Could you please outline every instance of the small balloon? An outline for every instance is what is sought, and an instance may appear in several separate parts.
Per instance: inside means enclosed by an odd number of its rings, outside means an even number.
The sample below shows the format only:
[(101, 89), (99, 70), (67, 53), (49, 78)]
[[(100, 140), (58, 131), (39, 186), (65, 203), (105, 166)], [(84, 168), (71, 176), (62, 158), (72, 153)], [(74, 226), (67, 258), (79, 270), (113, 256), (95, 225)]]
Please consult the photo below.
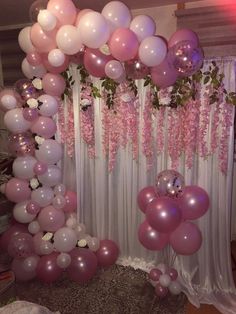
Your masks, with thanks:
[(28, 213), (32, 215), (37, 215), (40, 210), (40, 206), (38, 205), (39, 204), (33, 201), (29, 201), (26, 207), (27, 214)]
[(57, 264), (60, 268), (65, 269), (71, 264), (71, 256), (67, 253), (60, 253), (57, 257)]
[(165, 286), (164, 288), (160, 283), (157, 283), (155, 287), (155, 292), (158, 297), (163, 298), (168, 294), (168, 290)]
[(178, 198), (182, 195), (184, 186), (184, 179), (182, 175), (176, 171), (174, 170), (164, 170), (158, 174), (155, 184), (156, 186), (156, 191), (159, 197), (160, 196), (167, 196), (173, 198)]
[(162, 273), (158, 268), (154, 268), (150, 270), (149, 275), (149, 279), (153, 281), (159, 281), (160, 275), (161, 277)]

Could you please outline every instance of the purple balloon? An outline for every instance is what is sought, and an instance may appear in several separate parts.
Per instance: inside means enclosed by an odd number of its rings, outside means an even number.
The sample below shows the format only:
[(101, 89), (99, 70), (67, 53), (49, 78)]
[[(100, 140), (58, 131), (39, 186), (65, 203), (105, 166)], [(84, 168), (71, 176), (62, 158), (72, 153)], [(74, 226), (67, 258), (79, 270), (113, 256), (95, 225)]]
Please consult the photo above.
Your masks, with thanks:
[(11, 268), (14, 273), (16, 280), (17, 281), (21, 281), (25, 282), (33, 279), (36, 275), (35, 270), (33, 270), (25, 269), (25, 258), (15, 258), (12, 263), (11, 266)]
[(32, 201), (29, 201), (26, 207), (26, 211), (30, 214), (33, 215), (37, 215), (40, 210), (40, 208), (39, 204), (38, 204), (35, 202), (31, 200)]
[(33, 169), (35, 174), (38, 175), (42, 175), (46, 173), (48, 168), (47, 164), (43, 162), (38, 161), (34, 166), (34, 168)]
[(162, 272), (157, 268), (153, 268), (149, 273), (149, 279), (153, 281), (159, 281), (159, 279), (162, 274)]
[(161, 286), (160, 282), (159, 284), (158, 282), (155, 287), (155, 293), (158, 297), (163, 298), (168, 294), (168, 289), (165, 287)]
[(178, 275), (178, 273), (176, 269), (174, 268), (169, 268), (167, 272), (167, 276), (168, 274), (169, 276), (173, 282), (174, 281), (177, 279)]
[(30, 256), (33, 252), (34, 249), (32, 236), (28, 233), (19, 233), (11, 238), (11, 239), (8, 246), (8, 253), (11, 257), (18, 258)]
[(177, 204), (177, 202), (167, 197), (159, 197), (150, 202), (147, 207), (146, 216), (147, 221), (150, 225), (152, 227), (159, 232), (163, 233), (167, 233), (171, 232), (177, 228), (181, 221), (181, 212)]
[(6, 251), (8, 250), (8, 246), (11, 239), (11, 238), (20, 233), (27, 233), (28, 231), (28, 229), (26, 225), (18, 223), (14, 223), (16, 224), (10, 226), (2, 235), (0, 239), (0, 246), (1, 250)]
[(198, 186), (186, 186), (183, 191), (183, 195), (179, 198), (178, 203), (181, 209), (183, 219), (189, 220), (193, 220), (199, 218), (204, 215), (207, 211), (209, 207), (209, 203), (210, 203), (208, 194), (205, 190)]
[(138, 195), (137, 200), (139, 208), (145, 213), (147, 208), (147, 205), (153, 200), (154, 200), (157, 196), (155, 189), (153, 186), (149, 186), (144, 188), (138, 193)]
[(104, 77), (106, 76), (105, 71), (105, 66), (107, 62), (113, 60), (113, 57), (110, 55), (106, 55), (102, 53), (99, 49), (94, 49), (88, 48), (85, 50), (84, 57), (84, 65), (86, 69), (89, 73), (90, 74), (95, 77)]
[(100, 241), (100, 246), (97, 252), (96, 253), (97, 259), (98, 257), (98, 262), (99, 266), (104, 267), (108, 267), (114, 264), (116, 261), (119, 255), (119, 249), (117, 245), (114, 241), (106, 239)]
[(22, 202), (30, 198), (31, 191), (29, 187), (29, 182), (27, 181), (16, 178), (13, 178), (9, 180), (6, 185), (6, 189), (5, 193), (7, 198), (11, 201), (17, 203)]
[(96, 256), (91, 250), (82, 248), (74, 248), (70, 253), (71, 258), (71, 262), (67, 269), (67, 272), (70, 279), (79, 283), (79, 284), (83, 284), (90, 280), (95, 274), (97, 269), (97, 265), (98, 261)]
[(48, 206), (48, 207), (43, 208), (40, 212), (38, 216), (38, 221), (40, 226), (42, 230), (51, 232), (55, 232), (56, 231), (64, 225), (65, 221), (65, 217), (64, 212), (56, 209), (52, 206)]
[(193, 42), (194, 47), (196, 47), (199, 45), (199, 41), (198, 37), (196, 33), (189, 29), (179, 29), (172, 35), (168, 43), (169, 48), (174, 46), (179, 43), (185, 41), (189, 41)]
[(186, 255), (191, 255), (198, 251), (200, 249), (202, 242), (202, 236), (200, 231), (198, 227), (194, 224), (190, 222), (182, 222), (176, 230), (171, 233), (170, 238), (170, 243), (172, 247), (177, 254)]
[(42, 256), (39, 261), (36, 269), (36, 273), (39, 280), (45, 283), (51, 283), (57, 280), (61, 275), (63, 270), (57, 265), (57, 258), (59, 254), (59, 253), (52, 252), (51, 254)]
[(56, 125), (54, 121), (51, 118), (47, 117), (41, 116), (32, 124), (31, 129), (32, 133), (34, 133), (46, 139), (48, 139), (54, 136), (56, 132)]
[(35, 120), (38, 116), (38, 109), (34, 108), (24, 108), (23, 111), (23, 115), (24, 119), (31, 122)]
[(173, 85), (176, 81), (178, 77), (178, 74), (176, 70), (172, 67), (170, 65), (167, 58), (160, 64), (161, 65), (156, 66), (151, 69), (151, 77), (154, 84), (161, 88), (166, 88)]
[(149, 225), (147, 221), (144, 221), (139, 227), (138, 233), (138, 237), (141, 244), (146, 248), (150, 250), (162, 250), (168, 243), (169, 238), (168, 234), (164, 233), (160, 233), (154, 229)]

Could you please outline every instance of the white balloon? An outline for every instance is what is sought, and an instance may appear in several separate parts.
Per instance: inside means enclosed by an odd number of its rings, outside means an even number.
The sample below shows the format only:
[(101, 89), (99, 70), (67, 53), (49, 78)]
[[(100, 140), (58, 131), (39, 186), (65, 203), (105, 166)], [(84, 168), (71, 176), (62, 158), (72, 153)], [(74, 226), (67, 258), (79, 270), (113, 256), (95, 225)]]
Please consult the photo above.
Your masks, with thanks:
[(1, 106), (3, 110), (10, 110), (16, 108), (18, 102), (17, 101), (16, 97), (11, 93), (12, 94), (8, 93), (10, 94), (6, 94), (1, 97), (0, 102), (0, 106)]
[(37, 234), (40, 230), (40, 226), (37, 220), (33, 220), (35, 221), (30, 222), (28, 226), (28, 231), (32, 234)]
[(26, 209), (26, 207), (28, 203), (28, 201), (24, 201), (16, 204), (13, 209), (13, 215), (16, 221), (22, 223), (29, 223), (35, 219), (36, 215), (29, 214)]
[(22, 63), (22, 66), (21, 66), (23, 74), (27, 77), (27, 78), (32, 79), (35, 77), (40, 78), (42, 78), (47, 72), (46, 68), (41, 64), (41, 65), (34, 66), (29, 64), (26, 58), (25, 58)]
[(130, 29), (135, 33), (139, 41), (140, 42), (147, 37), (152, 36), (155, 34), (156, 29), (156, 25), (154, 21), (150, 16), (144, 15), (137, 15), (132, 21), (130, 25)]
[(69, 252), (76, 246), (77, 240), (77, 239), (75, 231), (70, 228), (66, 227), (62, 227), (55, 232), (54, 237), (54, 246), (57, 251), (62, 252)]
[(108, 40), (110, 36), (110, 32), (109, 28), (108, 23), (104, 17), (100, 13), (96, 12), (89, 12), (82, 16), (78, 24), (78, 28), (82, 41), (83, 44), (90, 48), (98, 48), (105, 44)]
[(45, 207), (51, 204), (52, 201), (54, 196), (53, 190), (49, 187), (45, 186), (42, 186), (32, 191), (31, 196), (31, 200), (38, 204), (41, 207)]
[(114, 60), (112, 60), (108, 62), (107, 63), (105, 66), (105, 72), (108, 77), (115, 80), (120, 78), (123, 74), (124, 72), (124, 68), (120, 61)]
[(180, 294), (182, 290), (180, 284), (176, 281), (172, 281), (168, 287), (169, 290), (171, 294), (176, 295)]
[(58, 112), (58, 102), (56, 98), (50, 95), (44, 94), (37, 99), (37, 100), (41, 102), (42, 103), (39, 108), (39, 114), (45, 116), (50, 117), (54, 115)]
[(25, 132), (31, 127), (32, 123), (24, 119), (23, 115), (23, 111), (22, 108), (16, 108), (6, 112), (4, 116), (4, 123), (7, 129), (13, 133), (16, 134)]
[(75, 26), (69, 25), (63, 25), (58, 31), (56, 36), (56, 40), (58, 48), (64, 53), (70, 55), (77, 54), (82, 47), (82, 40), (80, 35), (81, 35), (77, 28)]
[(21, 179), (30, 179), (34, 177), (35, 176), (33, 168), (37, 161), (34, 157), (30, 156), (21, 156), (23, 157), (18, 157), (14, 160), (12, 168), (13, 170), (14, 176)]
[(139, 57), (141, 62), (147, 66), (152, 67), (159, 65), (165, 58), (167, 53), (167, 46), (165, 42), (162, 38), (155, 36), (151, 36), (146, 38), (141, 42), (141, 43), (139, 47)]
[(102, 15), (105, 17), (109, 24), (110, 30), (112, 33), (115, 29), (120, 28), (128, 28), (130, 24), (132, 18), (131, 15), (129, 8), (123, 3), (119, 1), (111, 1), (105, 5), (102, 11)]
[(24, 28), (20, 31), (20, 32), (18, 36), (18, 41), (19, 45), (21, 48), (26, 54), (31, 52), (35, 51), (35, 47), (33, 45), (31, 41), (30, 32), (31, 34), (31, 27), (29, 26)]
[(49, 165), (47, 171), (43, 174), (38, 176), (39, 181), (44, 185), (49, 187), (53, 187), (61, 182), (62, 174), (61, 169), (58, 167), (54, 165)]
[(171, 281), (171, 280), (170, 276), (166, 274), (162, 274), (159, 279), (160, 284), (164, 287), (168, 287), (170, 285)]
[(57, 22), (57, 18), (49, 11), (45, 9), (46, 10), (40, 10), (39, 14), (38, 15), (37, 20), (43, 30), (48, 31), (49, 31), (53, 30), (56, 26)]
[(52, 165), (58, 162), (62, 157), (63, 152), (62, 149), (62, 145), (55, 140), (51, 139), (47, 139), (40, 145), (38, 150), (36, 150), (35, 154), (37, 159), (41, 162), (45, 163), (49, 165)]
[(59, 49), (54, 49), (50, 51), (48, 55), (48, 60), (51, 65), (55, 67), (59, 67), (59, 66), (63, 65), (63, 64), (65, 61), (65, 54)]

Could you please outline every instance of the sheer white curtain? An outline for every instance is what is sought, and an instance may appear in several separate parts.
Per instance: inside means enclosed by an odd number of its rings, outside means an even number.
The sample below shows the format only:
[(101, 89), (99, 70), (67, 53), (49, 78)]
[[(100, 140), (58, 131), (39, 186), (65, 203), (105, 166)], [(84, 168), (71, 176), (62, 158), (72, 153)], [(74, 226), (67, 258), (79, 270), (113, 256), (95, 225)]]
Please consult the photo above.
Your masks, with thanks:
[[(108, 162), (103, 153), (102, 144), (102, 126), (101, 99), (95, 100), (95, 125), (96, 159), (89, 159), (86, 146), (81, 139), (79, 122), (80, 106), (79, 102), (80, 96), (79, 76), (76, 67), (72, 67), (71, 72), (75, 80), (73, 92), (73, 99), (75, 126), (75, 158), (70, 159), (65, 156), (64, 163), (64, 182), (77, 190), (79, 204), (78, 213), (79, 221), (85, 223), (89, 233), (100, 238), (109, 238), (114, 240), (119, 244), (121, 251), (120, 263), (137, 267), (148, 270), (150, 266), (163, 261), (167, 262), (170, 257), (170, 249), (157, 253), (152, 253), (141, 246), (137, 238), (137, 230), (139, 225), (144, 219), (144, 215), (138, 210), (136, 200), (138, 191), (148, 185), (153, 185), (156, 174), (164, 169), (170, 168), (170, 160), (166, 151), (155, 157), (155, 161), (151, 171), (147, 172), (146, 161), (139, 144), (139, 157), (137, 162), (132, 159), (132, 151), (129, 147), (119, 150), (115, 167), (112, 173), (108, 173)], [(175, 264), (182, 278), (181, 281), (184, 291), (192, 303), (198, 306), (199, 302), (204, 303), (213, 303), (223, 314), (234, 314), (236, 307), (236, 296), (231, 272), (230, 251), (231, 199), (232, 189), (233, 146), (233, 126), (230, 132), (228, 169), (226, 177), (219, 171), (218, 162), (218, 157), (214, 155), (205, 160), (195, 155), (193, 169), (187, 170), (183, 155), (179, 171), (185, 176), (186, 184), (196, 184), (204, 188), (209, 194), (211, 201), (211, 207), (207, 214), (196, 222), (202, 231), (203, 239), (203, 244), (199, 252), (189, 257), (177, 257)], [(216, 60), (218, 65), (225, 74), (225, 86), (231, 91), (235, 91), (235, 58), (230, 58)], [(139, 110), (141, 122), (142, 118), (146, 90), (143, 86), (143, 81), (138, 81), (138, 88), (140, 105)], [(206, 66), (211, 61), (204, 61)], [(210, 131), (207, 138), (210, 142)]]

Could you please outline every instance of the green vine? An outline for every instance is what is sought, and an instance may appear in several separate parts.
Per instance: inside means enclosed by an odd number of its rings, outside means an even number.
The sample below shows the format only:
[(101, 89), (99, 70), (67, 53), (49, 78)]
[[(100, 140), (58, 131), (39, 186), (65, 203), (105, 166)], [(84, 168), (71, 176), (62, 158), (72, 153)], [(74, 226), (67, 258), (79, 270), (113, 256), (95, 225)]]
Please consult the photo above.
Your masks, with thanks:
[[(219, 72), (221, 71), (214, 60), (209, 66), (207, 70), (205, 71), (200, 70), (193, 75), (192, 76), (178, 79), (170, 91), (170, 100), (169, 107), (174, 108), (185, 105), (192, 100), (196, 100), (198, 91), (198, 87), (200, 83), (209, 86), (210, 96), (209, 94), (210, 104), (213, 104), (219, 101), (222, 94), (222, 90), (223, 88), (224, 100), (229, 104), (236, 105), (236, 92), (229, 92), (225, 89), (223, 87), (224, 74)], [(108, 77), (100, 79), (102, 83), (101, 85), (106, 93), (106, 104), (109, 109), (113, 109), (117, 88), (120, 84)], [(165, 104), (160, 103), (160, 88), (153, 83), (150, 74), (144, 78), (144, 87), (150, 86), (150, 90), (152, 97), (152, 104), (154, 109), (158, 109)], [(81, 64), (78, 68), (80, 75), (80, 82), (85, 85), (91, 87), (91, 95), (95, 98), (102, 98), (98, 88), (91, 82), (89, 73), (87, 71)], [(71, 89), (75, 82), (67, 69), (62, 75), (66, 81), (66, 88), (64, 94), (62, 95), (62, 99), (71, 95)], [(138, 92), (137, 86), (132, 78), (127, 77), (128, 88), (133, 92), (136, 98)]]

